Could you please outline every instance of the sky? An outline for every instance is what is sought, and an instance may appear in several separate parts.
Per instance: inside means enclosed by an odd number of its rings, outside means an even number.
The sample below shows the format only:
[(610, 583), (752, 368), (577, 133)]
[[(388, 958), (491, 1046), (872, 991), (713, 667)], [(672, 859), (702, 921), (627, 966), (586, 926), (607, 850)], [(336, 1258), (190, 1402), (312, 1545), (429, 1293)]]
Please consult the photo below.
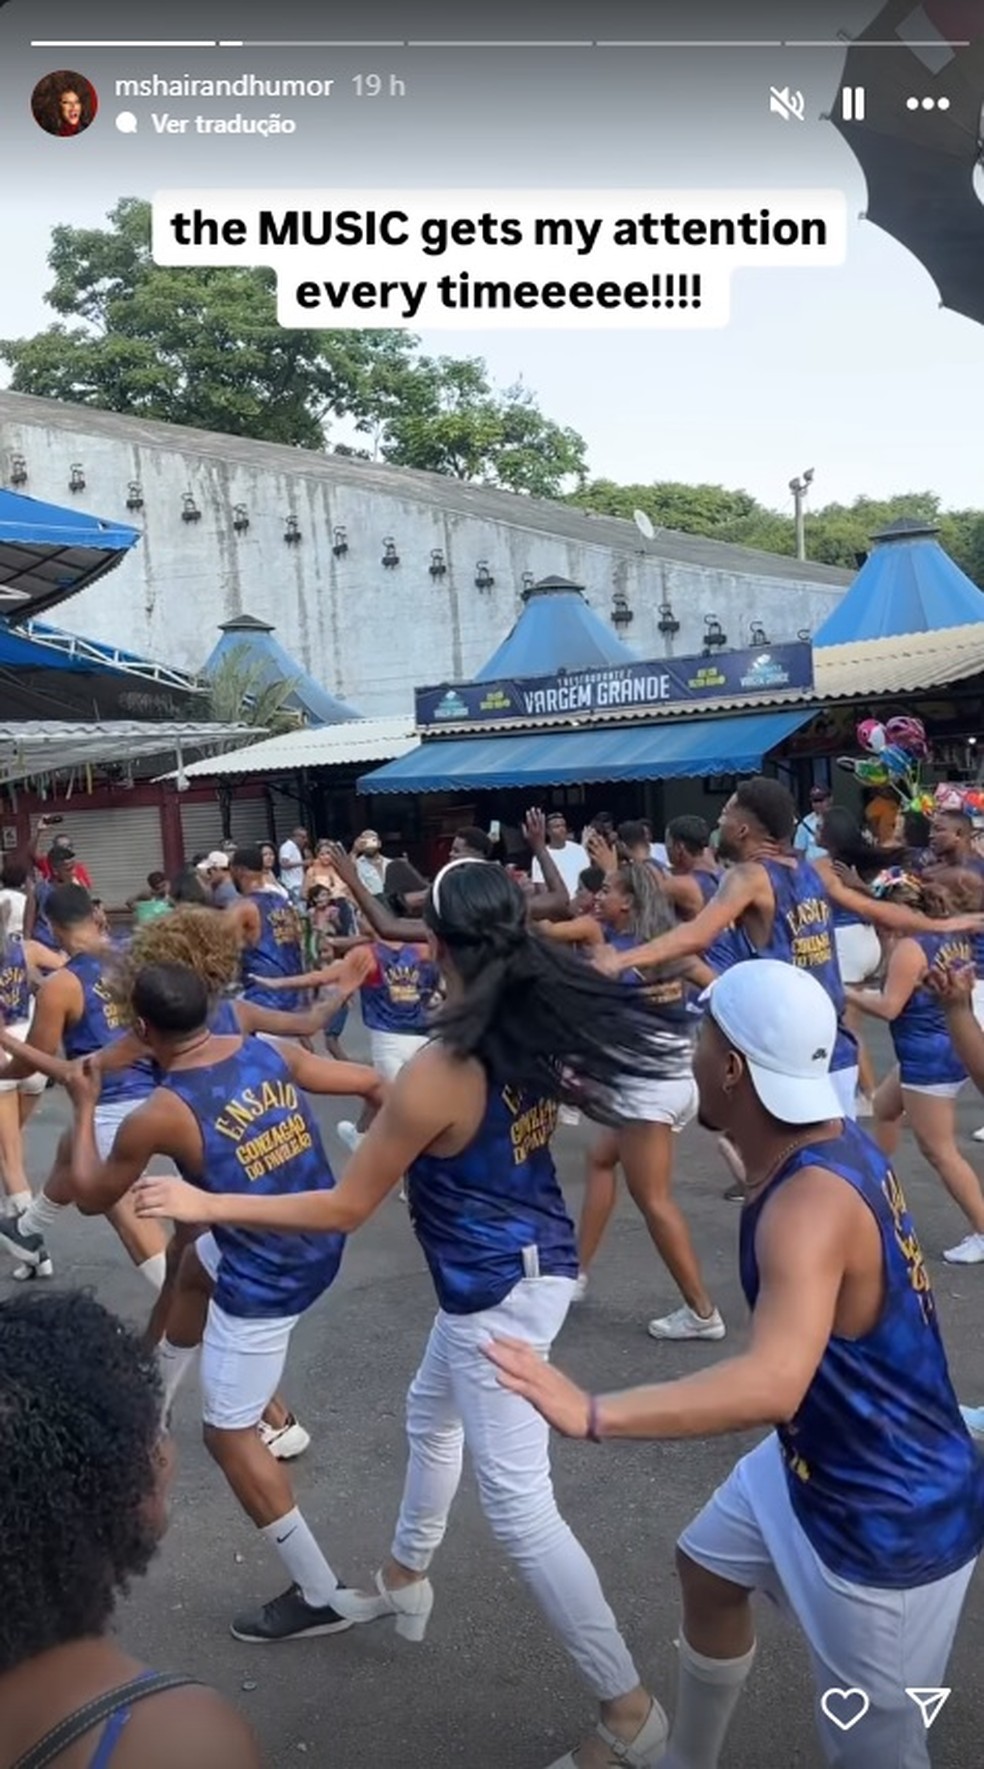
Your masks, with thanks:
[[(730, 324), (722, 329), (422, 331), (426, 352), (483, 356), (496, 383), (524, 382), (549, 416), (586, 437), (590, 475), (628, 483), (667, 479), (742, 487), (773, 508), (790, 509), (789, 479), (814, 468), (813, 504), (929, 489), (948, 507), (984, 507), (976, 418), (984, 406), (984, 328), (941, 308), (931, 277), (901, 245), (864, 219), (866, 182), (847, 144), (824, 115), (836, 104), (844, 58), (842, 47), (682, 51), (262, 49), (190, 51), (29, 48), (27, 13), (17, 0), (0, 14), (2, 162), (22, 169), (0, 192), (4, 236), (16, 243), (16, 271), (0, 284), (0, 337), (28, 334), (48, 323), (46, 254), (53, 224), (97, 225), (120, 195), (193, 188), (468, 187), (631, 187), (646, 195), (676, 188), (841, 191), (849, 217), (846, 261), (837, 267), (743, 269), (733, 279)], [(246, 67), (270, 74), (331, 73), (334, 98), (296, 105), (297, 133), (273, 139), (208, 140), (155, 134), (151, 112), (193, 115), (203, 101), (116, 98), (116, 79), (149, 73), (236, 74)], [(53, 140), (36, 129), (25, 100), (40, 75), (65, 64), (86, 72), (102, 95), (98, 121), (78, 141)], [(858, 29), (872, 18), (873, 5), (801, 0), (796, 20), (803, 33)], [(405, 96), (368, 104), (352, 94), (353, 74), (368, 67), (405, 84)], [(31, 9), (31, 32), (44, 13), (48, 41), (78, 43), (78, 24), (47, 2)], [(768, 109), (772, 85), (803, 92), (805, 121), (783, 120)], [(136, 136), (118, 134), (112, 118), (123, 102), (139, 117)], [(268, 100), (252, 110), (291, 110)]]

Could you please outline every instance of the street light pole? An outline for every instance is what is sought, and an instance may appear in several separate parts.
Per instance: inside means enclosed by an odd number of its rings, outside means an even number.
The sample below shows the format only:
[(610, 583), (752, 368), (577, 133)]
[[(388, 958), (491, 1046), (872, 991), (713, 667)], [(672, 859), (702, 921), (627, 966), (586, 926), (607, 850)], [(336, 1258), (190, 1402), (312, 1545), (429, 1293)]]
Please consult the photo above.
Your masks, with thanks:
[(790, 481), (789, 487), (794, 500), (796, 543), (796, 559), (805, 561), (806, 557), (804, 501), (814, 477), (814, 468), (805, 471), (801, 479), (797, 478)]

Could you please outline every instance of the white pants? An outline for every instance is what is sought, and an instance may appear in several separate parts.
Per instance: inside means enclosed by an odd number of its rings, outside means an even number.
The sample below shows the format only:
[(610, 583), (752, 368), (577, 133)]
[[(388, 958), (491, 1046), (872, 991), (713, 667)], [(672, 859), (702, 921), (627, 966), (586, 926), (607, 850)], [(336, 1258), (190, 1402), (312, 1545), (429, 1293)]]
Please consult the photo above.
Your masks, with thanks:
[(410, 1461), (392, 1551), (395, 1559), (410, 1569), (424, 1573), (442, 1540), (462, 1472), (463, 1447), (467, 1443), (485, 1515), (495, 1536), (525, 1578), (539, 1606), (599, 1700), (611, 1700), (636, 1688), (640, 1679), (587, 1554), (558, 1512), (550, 1474), (548, 1425), (526, 1400), (504, 1388), (480, 1347), (494, 1337), (511, 1337), (531, 1343), (545, 1358), (566, 1317), (575, 1285), (572, 1279), (548, 1277), (521, 1281), (498, 1307), (465, 1317), (439, 1312), (406, 1403)]
[(427, 1035), (416, 1036), (411, 1034), (389, 1032), (378, 1030), (370, 1030), (369, 1035), (371, 1064), (383, 1081), (393, 1081), (411, 1058), (429, 1042)]
[[(679, 1547), (692, 1561), (726, 1581), (764, 1594), (800, 1626), (810, 1649), (816, 1694), (816, 1719), (827, 1762), (839, 1769), (929, 1769), (927, 1736), (919, 1710), (905, 1693), (906, 1687), (931, 1688), (944, 1685), (947, 1664), (975, 1561), (937, 1581), (908, 1591), (859, 1586), (835, 1575), (820, 1560), (793, 1512), (778, 1438), (775, 1433), (741, 1461), (680, 1539)], [(871, 1704), (864, 1718), (850, 1732), (841, 1732), (823, 1715), (819, 1697), (832, 1689), (865, 1691)]]
[[(10, 1093), (15, 1092), (27, 1095), (37, 1095), (44, 1092), (47, 1084), (46, 1077), (38, 1072), (19, 1080), (6, 1080), (2, 1079), (3, 1069), (12, 1059), (4, 1055), (0, 1064), (0, 1093)], [(21, 1022), (12, 1022), (5, 1028), (12, 1037), (20, 1041), (28, 1041), (31, 1022), (30, 1018)]]
[[(244, 1430), (256, 1427), (280, 1384), (292, 1332), (300, 1316), (255, 1319), (231, 1316), (212, 1300), (209, 1306), (202, 1343), (201, 1378), (204, 1423), (220, 1430)], [(194, 1242), (196, 1256), (214, 1284), (222, 1255), (209, 1232)]]

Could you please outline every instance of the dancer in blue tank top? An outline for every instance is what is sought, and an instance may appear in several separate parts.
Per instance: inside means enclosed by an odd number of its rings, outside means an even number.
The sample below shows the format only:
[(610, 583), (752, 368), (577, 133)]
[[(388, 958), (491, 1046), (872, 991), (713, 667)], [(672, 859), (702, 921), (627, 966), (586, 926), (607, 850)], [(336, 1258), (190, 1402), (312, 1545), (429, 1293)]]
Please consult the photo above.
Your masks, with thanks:
[[(532, 1409), (500, 1388), (482, 1349), (491, 1334), (509, 1332), (527, 1337), (545, 1358), (566, 1317), (577, 1273), (576, 1244), (549, 1150), (560, 1099), (610, 1118), (613, 1094), (634, 1073), (659, 1079), (664, 1065), (639, 991), (614, 986), (589, 967), (529, 933), (523, 892), (496, 863), (462, 859), (444, 868), (432, 885), (424, 915), (449, 996), (428, 1044), (405, 1068), (334, 1192), (305, 1197), (208, 1196), (207, 1220), (265, 1229), (352, 1232), (367, 1220), (407, 1172), (412, 1221), (433, 1278), (440, 1309), (408, 1401), (409, 1468), (392, 1550), (372, 1593), (338, 1592), (333, 1600), (338, 1611), (362, 1622), (393, 1615), (402, 1634), (421, 1640), (435, 1598), (427, 1572), (444, 1536), (468, 1445), (484, 1510), (500, 1546), (514, 1558), (539, 1605), (601, 1703), (600, 1738), (589, 1740), (584, 1761), (604, 1763), (616, 1754), (626, 1769), (651, 1769), (662, 1757), (665, 1717), (647, 1695), (587, 1555), (558, 1513), (550, 1475), (548, 1430)], [(142, 1207), (183, 1221), (202, 1210), (197, 1195), (175, 1181), (153, 1179), (141, 1189)]]
[[(729, 1134), (744, 1159), (747, 1195), (740, 1235), (740, 1277), (753, 1318), (749, 1348), (699, 1375), (627, 1392), (590, 1396), (514, 1337), (487, 1349), (507, 1389), (529, 1400), (562, 1433), (579, 1438), (677, 1440), (774, 1427), (763, 1443), (744, 1457), (679, 1540), (677, 1562), (683, 1597), (676, 1713), (662, 1769), (718, 1769), (730, 1720), (756, 1654), (751, 1593), (763, 1592), (798, 1623), (810, 1648), (824, 1756), (836, 1769), (929, 1769), (926, 1725), (906, 1689), (943, 1687), (956, 1628), (984, 1538), (984, 1472), (953, 1393), (930, 1280), (907, 1204), (887, 1158), (857, 1126), (845, 1120), (828, 1068), (838, 1029), (833, 1004), (817, 979), (789, 964), (759, 959), (732, 967), (711, 989), (695, 1062), (702, 1121)], [(862, 1689), (870, 1703), (860, 1723), (843, 1732), (819, 1707), (823, 1692)]]
[[(953, 1048), (947, 1024), (936, 995), (926, 986), (931, 975), (974, 964), (973, 942), (970, 936), (928, 932), (894, 941), (882, 991), (848, 990), (849, 998), (862, 1012), (889, 1023), (897, 1064), (873, 1096), (877, 1139), (888, 1155), (896, 1153), (905, 1117), (923, 1155), (938, 1175), (970, 1225), (970, 1232), (943, 1256), (951, 1265), (984, 1263), (984, 1197), (977, 1174), (961, 1152), (957, 1139), (956, 1100), (968, 1075)], [(974, 872), (937, 867), (922, 878), (890, 871), (874, 881), (872, 889), (889, 900), (917, 907), (937, 922), (979, 907), (984, 897), (984, 884)]]
[[(976, 849), (974, 823), (970, 815), (959, 809), (948, 810), (936, 809), (933, 814), (929, 828), (929, 849), (919, 870), (940, 865), (967, 869), (984, 878), (984, 858)], [(975, 937), (974, 948), (976, 981), (973, 1000), (974, 1011), (980, 1024), (984, 1025), (984, 930)], [(975, 1141), (984, 1142), (984, 1125), (973, 1133)]]
[[(372, 1069), (314, 1057), (298, 1048), (274, 1047), (251, 1037), (209, 1031), (210, 1002), (204, 978), (185, 965), (159, 964), (138, 971), (132, 989), (133, 1020), (161, 1082), (121, 1129), (107, 1158), (99, 1154), (93, 1130), (101, 1080), (96, 1067), (78, 1065), (67, 1081), (76, 1107), (71, 1173), (80, 1208), (88, 1214), (106, 1212), (124, 1198), (154, 1156), (169, 1156), (193, 1188), (200, 1222), (210, 1189), (258, 1198), (330, 1192), (335, 1183), (306, 1093), (353, 1094), (380, 1103), (381, 1087)], [(257, 1425), (278, 1386), (295, 1322), (330, 1288), (341, 1262), (343, 1235), (278, 1234), (219, 1226), (193, 1250), (212, 1287), (202, 1351), (204, 1442), (242, 1505), (294, 1581), (287, 1592), (231, 1625), (237, 1639), (267, 1641), (336, 1632), (348, 1625), (331, 1604), (338, 1583), (296, 1506), (283, 1464), (270, 1455), (257, 1434)], [(166, 1409), (195, 1351), (192, 1345), (183, 1366), (167, 1361)]]
[(708, 863), (711, 829), (702, 817), (686, 815), (671, 820), (666, 829), (666, 843), (671, 872), (676, 877), (688, 877), (700, 891), (702, 906), (707, 904), (716, 893), (721, 881), (721, 871)]
[[(833, 937), (833, 905), (855, 912), (878, 927), (908, 933), (937, 931), (926, 917), (901, 905), (878, 901), (847, 887), (827, 860), (812, 864), (793, 855), (791, 844), (797, 814), (792, 797), (780, 781), (759, 777), (741, 783), (723, 810), (719, 822), (721, 857), (732, 862), (716, 894), (698, 916), (641, 949), (622, 953), (604, 952), (595, 962), (612, 976), (641, 963), (662, 963), (705, 952), (727, 929), (733, 929), (735, 946), (746, 958), (774, 958), (810, 972), (828, 993), (839, 1017), (844, 1009), (844, 994)], [(845, 1117), (855, 1117), (858, 1054), (852, 1036), (840, 1024), (831, 1070)], [(968, 916), (949, 923), (947, 932), (977, 927), (981, 918)]]
[[(44, 1092), (46, 1078), (39, 1074), (20, 1075), (0, 1062), (0, 1212), (19, 1217), (32, 1203), (32, 1193), (24, 1162), (23, 1130)], [(34, 1007), (34, 985), (46, 972), (63, 967), (66, 957), (31, 939), (8, 935), (10, 902), (0, 902), (0, 1025), (19, 1041), (28, 1034)]]
[[(672, 1055), (674, 1072), (659, 1080), (624, 1080), (616, 1101), (624, 1122), (597, 1132), (591, 1144), (578, 1236), (579, 1262), (578, 1296), (585, 1294), (588, 1273), (617, 1202), (617, 1173), (621, 1166), (629, 1193), (642, 1215), (654, 1245), (680, 1291), (684, 1305), (650, 1321), (648, 1331), (654, 1339), (723, 1339), (725, 1325), (707, 1289), (684, 1216), (672, 1194), (673, 1140), (696, 1116), (697, 1102), (691, 1064), (697, 1023), (690, 1005), (696, 990), (712, 980), (711, 969), (692, 958), (667, 967), (624, 971), (620, 981), (636, 990), (649, 1009), (668, 1064)], [(608, 875), (599, 895), (597, 916), (547, 926), (546, 935), (590, 953), (606, 944), (619, 951), (635, 948), (675, 925), (675, 916), (655, 868), (647, 862), (624, 865)]]
[(244, 939), (242, 967), (244, 998), (256, 1005), (282, 1011), (293, 1011), (306, 1005), (301, 992), (272, 992), (268, 986), (269, 979), (284, 979), (301, 973), (305, 969), (301, 920), (297, 909), (279, 893), (266, 889), (262, 848), (246, 846), (232, 855), (231, 874), (243, 900), (224, 912), (236, 919)]
[[(113, 994), (110, 977), (116, 959), (97, 922), (91, 897), (81, 885), (63, 884), (52, 888), (48, 903), (53, 931), (68, 961), (46, 978), (39, 991), (30, 1031), (31, 1049), (51, 1060), (61, 1048), (67, 1061), (97, 1055), (126, 1037), (124, 1017)], [(58, 1144), (54, 1166), (43, 1188), (20, 1217), (0, 1221), (0, 1243), (24, 1263), (18, 1274), (51, 1276), (52, 1266), (45, 1242), (47, 1234), (74, 1200), (69, 1169), (70, 1135), (67, 1131)], [(120, 1125), (154, 1090), (154, 1075), (146, 1055), (109, 1075), (97, 1118), (97, 1136), (106, 1154)], [(165, 1280), (165, 1236), (135, 1218), (132, 1200), (121, 1200), (109, 1217), (131, 1260), (156, 1294)], [(31, 1057), (15, 1057), (6, 1073), (10, 1079), (40, 1072)], [(62, 1071), (57, 1062), (45, 1072), (59, 1076)]]

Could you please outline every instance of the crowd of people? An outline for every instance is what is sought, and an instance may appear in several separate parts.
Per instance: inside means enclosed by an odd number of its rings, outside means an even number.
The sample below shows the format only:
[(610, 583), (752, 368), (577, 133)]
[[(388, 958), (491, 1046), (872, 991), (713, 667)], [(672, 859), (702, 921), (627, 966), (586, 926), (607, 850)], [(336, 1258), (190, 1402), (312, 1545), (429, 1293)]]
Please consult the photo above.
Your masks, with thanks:
[[(575, 843), (561, 815), (526, 817), (527, 866), (501, 863), (485, 830), (459, 830), (448, 863), (428, 882), (366, 832), (350, 851), (297, 830), (279, 847), (218, 845), (173, 882), (151, 873), (125, 940), (111, 938), (74, 852), (57, 841), (0, 900), (0, 1163), (7, 1203), (0, 1238), (26, 1288), (0, 1307), (0, 1428), (11, 1507), (0, 1535), (0, 1578), (18, 1594), (0, 1623), (0, 1712), (15, 1716), (0, 1744), (0, 1769), (51, 1761), (99, 1727), (98, 1766), (154, 1765), (153, 1709), (183, 1729), (187, 1769), (261, 1761), (240, 1720), (215, 1696), (131, 1662), (105, 1636), (116, 1590), (148, 1565), (163, 1523), (156, 1497), (171, 1460), (167, 1426), (178, 1388), (198, 1361), (205, 1446), (290, 1582), (279, 1595), (232, 1619), (235, 1638), (257, 1644), (338, 1633), (389, 1616), (404, 1639), (423, 1640), (437, 1595), (430, 1576), (469, 1450), (485, 1517), (598, 1702), (597, 1730), (553, 1769), (715, 1769), (755, 1652), (751, 1594), (764, 1591), (795, 1619), (808, 1641), (818, 1691), (861, 1685), (871, 1701), (863, 1728), (841, 1732), (819, 1719), (831, 1764), (927, 1766), (925, 1728), (904, 1687), (940, 1685), (984, 1533), (984, 1468), (950, 1380), (929, 1274), (891, 1159), (904, 1121), (966, 1222), (948, 1262), (984, 1263), (984, 1196), (957, 1139), (953, 1101), (968, 1078), (983, 1088), (984, 872), (969, 817), (948, 810), (879, 844), (822, 797), (802, 819), (780, 782), (756, 777), (738, 786), (713, 830), (693, 815), (671, 821), (660, 844), (647, 824), (596, 817)], [(408, 1473), (389, 1551), (365, 1589), (342, 1581), (296, 1502), (287, 1466), (311, 1441), (281, 1390), (294, 1326), (333, 1286), (346, 1243), (392, 1194), (403, 1194), (434, 1285), (438, 1312), (407, 1398)], [(549, 1428), (593, 1442), (769, 1431), (683, 1533), (677, 1553), (684, 1613), (674, 1722), (643, 1683), (589, 1556), (557, 1508), (550, 1470)], [(753, 1318), (749, 1346), (695, 1375), (618, 1394), (586, 1395), (548, 1360), (601, 1248), (621, 1174), (682, 1302), (647, 1326), (656, 1340), (722, 1341), (727, 1335), (672, 1186), (676, 1138), (695, 1119), (718, 1138), (741, 1214), (739, 1276)], [(154, 1298), (141, 1342), (89, 1298), (48, 1291), (63, 1213), (107, 1216)], [(46, 1083), (66, 1088), (74, 1115), (42, 1187), (30, 1186), (19, 1135)], [(593, 1124), (580, 1226), (572, 1223), (550, 1147), (561, 1115)], [(351, 1155), (336, 1182), (312, 1102), (319, 1094), (353, 1099), (358, 1109), (338, 1130)], [(890, 1024), (897, 1066), (880, 1082), (857, 1034), (867, 1015)], [(341, 1017), (357, 995), (370, 1042), (369, 1064), (345, 1059)], [(59, 1551), (22, 1559), (49, 1519)], [(44, 1506), (32, 1513), (31, 1476), (46, 1468)]]

